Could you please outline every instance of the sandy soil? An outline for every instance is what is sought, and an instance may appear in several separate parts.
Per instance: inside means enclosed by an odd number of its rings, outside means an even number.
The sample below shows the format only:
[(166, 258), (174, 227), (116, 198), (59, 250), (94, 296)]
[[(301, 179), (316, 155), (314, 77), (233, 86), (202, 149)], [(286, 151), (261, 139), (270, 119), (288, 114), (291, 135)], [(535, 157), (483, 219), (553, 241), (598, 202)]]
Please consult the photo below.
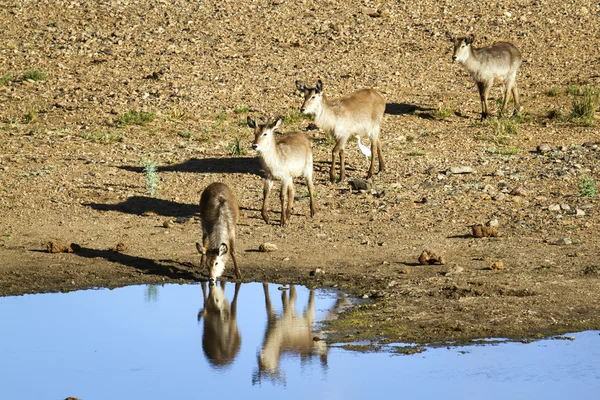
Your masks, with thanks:
[[(600, 182), (598, 119), (592, 127), (555, 116), (570, 113), (574, 88), (600, 84), (600, 4), (588, 1), (439, 2), (299, 1), (1, 1), (0, 19), (0, 77), (13, 74), (0, 89), (0, 296), (146, 283), (189, 282), (204, 279), (194, 244), (202, 234), (196, 210), (200, 192), (212, 181), (227, 182), (240, 199), (243, 217), (238, 227), (238, 260), (246, 281), (275, 281), (339, 287), (354, 295), (375, 299), (347, 312), (334, 324), (340, 338), (421, 342), (486, 337), (535, 337), (561, 332), (600, 328), (599, 198), (583, 196), (582, 178)], [(373, 178), (371, 190), (354, 192), (346, 182), (330, 184), (327, 179), (332, 142), (297, 113), (302, 101), (295, 91), (296, 79), (311, 85), (322, 78), (326, 95), (334, 98), (365, 86), (380, 89), (388, 104), (381, 133), (388, 171)], [(260, 167), (250, 147), (252, 132), (245, 124), (246, 117), (285, 115), (284, 130), (304, 130), (313, 142), (319, 213), (310, 219), (306, 186), (298, 182), (294, 214), (288, 228), (280, 228), (277, 194), (271, 203), (271, 225), (260, 219), (262, 188)], [(446, 31), (460, 34), (471, 31), (476, 35), (475, 45), (484, 46), (496, 40), (510, 40), (522, 50), (524, 61), (518, 76), (524, 111), (520, 118), (479, 123), (479, 102), (474, 83), (461, 66), (451, 63), (451, 45), (445, 38)], [(346, 148), (349, 178), (365, 178), (368, 164), (353, 140)], [(141, 164), (143, 158), (158, 162), (158, 192), (150, 196)], [(124, 124), (119, 119), (129, 110), (153, 113), (154, 120), (144, 125)], [(499, 237), (473, 238), (470, 225), (496, 221)], [(416, 259), (426, 248), (445, 258), (445, 265), (420, 265)], [(49, 243), (78, 244), (72, 253), (49, 253)], [(279, 250), (265, 254), (256, 250), (264, 242), (274, 243)], [(44, 80), (21, 78), (30, 69), (44, 72)], [(495, 111), (502, 92), (495, 87), (491, 102)], [(229, 155), (236, 140), (247, 154)], [(453, 174), (451, 168), (470, 167), (471, 173)], [(543, 154), (535, 150), (543, 142), (551, 147)], [(225, 274), (231, 279), (234, 270), (230, 264)]]

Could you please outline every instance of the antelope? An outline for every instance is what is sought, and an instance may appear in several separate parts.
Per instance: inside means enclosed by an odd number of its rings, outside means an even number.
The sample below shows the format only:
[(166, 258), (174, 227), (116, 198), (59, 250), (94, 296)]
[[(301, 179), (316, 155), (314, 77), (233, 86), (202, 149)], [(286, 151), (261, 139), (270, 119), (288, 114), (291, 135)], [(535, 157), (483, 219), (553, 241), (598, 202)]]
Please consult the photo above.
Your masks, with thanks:
[(203, 308), (198, 314), (198, 321), (204, 320), (203, 325), (202, 348), (208, 360), (215, 366), (224, 366), (232, 363), (240, 349), (241, 345), (241, 337), (237, 323), (237, 297), (242, 283), (236, 282), (234, 296), (231, 306), (225, 296), (225, 282), (221, 282), (220, 286), (215, 284), (209, 285), (209, 292), (207, 297), (206, 288), (206, 282), (202, 282), (203, 304)]
[(335, 182), (335, 163), (338, 156), (340, 161), (340, 181), (345, 180), (345, 162), (344, 149), (347, 141), (352, 137), (357, 137), (364, 132), (370, 138), (372, 155), (367, 179), (371, 178), (374, 173), (375, 153), (379, 158), (379, 173), (385, 172), (385, 162), (383, 157), (380, 136), (380, 127), (385, 110), (385, 101), (381, 93), (373, 89), (362, 89), (335, 100), (329, 100), (322, 92), (322, 81), (318, 80), (314, 88), (309, 88), (301, 82), (296, 82), (297, 89), (304, 94), (304, 101), (300, 109), (303, 114), (314, 115), (316, 125), (321, 129), (331, 133), (335, 141), (335, 145), (332, 151), (332, 158), (330, 170), (330, 181)]
[(253, 382), (260, 382), (263, 376), (275, 380), (285, 381), (285, 377), (279, 369), (279, 363), (282, 353), (300, 354), (303, 360), (307, 357), (319, 356), (322, 362), (326, 365), (328, 349), (324, 341), (314, 341), (312, 330), (315, 320), (315, 292), (311, 290), (305, 311), (300, 315), (296, 313), (296, 290), (294, 285), (290, 285), (289, 295), (284, 291), (281, 296), (283, 309), (281, 316), (275, 313), (270, 297), (267, 283), (263, 283), (263, 287), (267, 317), (267, 325), (263, 345), (258, 356), (258, 371), (253, 378)]
[(482, 112), (481, 121), (489, 116), (488, 101), (489, 93), (495, 81), (504, 84), (504, 97), (500, 115), (504, 113), (511, 91), (514, 99), (515, 113), (520, 112), (518, 88), (516, 82), (517, 71), (522, 61), (521, 53), (513, 44), (506, 42), (497, 42), (487, 47), (477, 48), (472, 47), (475, 35), (457, 38), (447, 32), (447, 37), (454, 45), (452, 60), (460, 62), (471, 75), (477, 85), (480, 97)]
[(201, 255), (200, 267), (208, 269), (211, 284), (222, 275), (230, 255), (233, 262), (237, 280), (242, 278), (235, 257), (235, 244), (236, 226), (239, 216), (239, 208), (237, 198), (228, 186), (222, 183), (216, 182), (211, 184), (202, 192), (200, 200), (200, 213), (202, 229), (202, 244), (196, 243), (197, 250)]
[(284, 228), (291, 216), (295, 192), (293, 184), (293, 178), (302, 176), (306, 181), (310, 199), (310, 216), (313, 217), (316, 211), (314, 196), (312, 146), (308, 138), (302, 132), (290, 132), (276, 139), (274, 131), (281, 125), (282, 117), (272, 122), (268, 118), (265, 124), (259, 124), (249, 116), (247, 122), (248, 126), (254, 129), (255, 138), (251, 148), (258, 151), (265, 175), (264, 179), (263, 200), (261, 215), (264, 221), (269, 224), (269, 218), (267, 209), (270, 192), (273, 186), (274, 180), (281, 180), (281, 191), (280, 195), (281, 205), (281, 216), (280, 225)]

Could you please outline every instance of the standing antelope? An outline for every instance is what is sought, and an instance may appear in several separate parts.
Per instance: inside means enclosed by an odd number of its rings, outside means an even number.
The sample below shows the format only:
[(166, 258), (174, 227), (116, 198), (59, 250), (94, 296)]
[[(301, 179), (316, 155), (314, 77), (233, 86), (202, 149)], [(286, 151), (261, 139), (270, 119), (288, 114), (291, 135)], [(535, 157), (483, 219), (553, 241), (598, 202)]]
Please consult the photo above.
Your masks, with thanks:
[(457, 38), (447, 32), (447, 37), (454, 45), (452, 60), (460, 62), (471, 75), (477, 85), (480, 97), (482, 109), (482, 120), (486, 118), (489, 114), (487, 98), (495, 80), (504, 84), (504, 97), (500, 115), (504, 113), (511, 91), (514, 99), (515, 112), (520, 112), (519, 97), (516, 81), (516, 74), (522, 60), (521, 52), (511, 43), (503, 42), (497, 42), (489, 46), (481, 48), (473, 48), (474, 34)]
[(267, 207), (270, 193), (274, 180), (281, 180), (281, 191), (280, 195), (281, 205), (281, 216), (280, 225), (284, 227), (291, 216), (295, 192), (292, 178), (301, 176), (305, 178), (309, 193), (310, 201), (310, 216), (313, 217), (315, 213), (314, 188), (312, 179), (313, 169), (312, 146), (308, 138), (302, 132), (290, 132), (277, 139), (274, 133), (281, 123), (282, 119), (280, 118), (273, 122), (267, 121), (263, 124), (259, 124), (253, 119), (248, 116), (247, 121), (249, 127), (254, 129), (255, 138), (251, 148), (259, 152), (261, 162), (265, 175), (264, 179), (263, 202), (261, 215), (265, 222), (269, 223)]
[(322, 92), (322, 81), (319, 80), (314, 88), (309, 88), (299, 81), (296, 82), (297, 89), (304, 94), (304, 101), (300, 111), (304, 114), (314, 115), (316, 125), (323, 130), (331, 132), (336, 143), (332, 151), (332, 159), (330, 171), (330, 181), (335, 182), (335, 162), (338, 155), (340, 160), (340, 181), (345, 180), (345, 163), (344, 148), (349, 138), (365, 133), (370, 139), (372, 156), (367, 178), (371, 178), (374, 173), (375, 153), (379, 157), (379, 172), (385, 172), (385, 163), (382, 152), (381, 142), (379, 137), (381, 124), (385, 110), (385, 101), (380, 92), (373, 89), (362, 89), (335, 100), (329, 100)]
[(200, 215), (203, 234), (202, 239), (202, 245), (196, 242), (196, 247), (201, 256), (201, 268), (207, 267), (211, 284), (220, 276), (221, 277), (230, 254), (233, 262), (237, 280), (242, 278), (235, 257), (235, 242), (236, 226), (239, 216), (239, 207), (236, 197), (229, 187), (222, 183), (216, 182), (211, 184), (202, 192), (200, 202)]

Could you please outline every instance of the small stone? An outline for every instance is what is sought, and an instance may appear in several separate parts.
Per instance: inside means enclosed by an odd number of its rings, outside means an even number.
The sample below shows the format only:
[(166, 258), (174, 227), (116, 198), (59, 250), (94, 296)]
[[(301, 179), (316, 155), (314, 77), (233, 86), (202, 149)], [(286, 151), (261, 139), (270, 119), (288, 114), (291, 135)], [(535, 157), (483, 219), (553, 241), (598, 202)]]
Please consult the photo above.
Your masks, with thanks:
[(312, 276), (321, 276), (325, 274), (324, 270), (320, 268), (316, 268), (315, 270), (311, 271), (309, 275)]
[(576, 214), (574, 215), (579, 216), (584, 216), (586, 215), (585, 211), (578, 208), (577, 210), (576, 208)]
[(410, 267), (406, 266), (398, 270), (398, 273), (401, 274), (408, 274), (412, 273), (412, 269)]
[(473, 168), (469, 166), (461, 166), (459, 167), (453, 167), (449, 169), (450, 173), (455, 174), (469, 174), (473, 172)]
[(567, 204), (561, 204), (560, 207), (562, 210), (567, 211), (571, 210), (571, 207)]
[(366, 191), (371, 190), (372, 186), (371, 183), (368, 182), (362, 179), (356, 178), (348, 181), (349, 184), (353, 190), (364, 190)]
[(259, 251), (262, 252), (273, 252), (278, 250), (278, 248), (275, 244), (266, 242), (259, 245)]
[(128, 244), (127, 244), (123, 242), (119, 242), (112, 250), (115, 252), (124, 252), (128, 250)]
[(499, 237), (499, 234), (496, 228), (479, 224), (478, 224), (471, 226), (472, 232), (472, 236), (477, 237), (475, 238), (490, 237)]
[(192, 219), (189, 217), (177, 217), (175, 220), (176, 223), (180, 224), (184, 224), (190, 221)]
[(493, 261), (490, 265), (490, 269), (494, 271), (496, 271), (503, 270), (505, 267), (503, 261), (499, 260), (495, 261)]
[(519, 196), (523, 197), (526, 196), (527, 193), (525, 189), (521, 187), (517, 187), (513, 189), (509, 194), (513, 196)]
[(554, 212), (559, 211), (561, 210), (561, 206), (557, 204), (553, 204), (549, 206), (548, 205), (548, 210)]
[(499, 226), (499, 222), (497, 218), (495, 218), (486, 222), (486, 226), (492, 227), (493, 228), (498, 228)]
[(169, 229), (167, 228), (171, 228), (173, 226), (173, 222), (171, 220), (167, 220), (163, 222), (163, 227)]
[(559, 239), (553, 244), (558, 245), (570, 245), (572, 244), (572, 240), (570, 238), (566, 237)]
[(544, 155), (545, 154), (551, 151), (552, 151), (552, 149), (550, 145), (546, 143), (541, 143), (543, 144), (539, 144), (536, 149), (537, 153)]

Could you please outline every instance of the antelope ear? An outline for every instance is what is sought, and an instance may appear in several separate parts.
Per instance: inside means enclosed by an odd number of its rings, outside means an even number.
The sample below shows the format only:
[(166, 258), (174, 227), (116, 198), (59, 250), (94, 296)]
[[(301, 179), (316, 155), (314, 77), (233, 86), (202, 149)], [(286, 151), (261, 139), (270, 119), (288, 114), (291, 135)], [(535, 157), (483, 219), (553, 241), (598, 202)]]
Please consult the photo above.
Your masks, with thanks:
[(315, 89), (315, 91), (317, 94), (322, 92), (322, 81), (319, 79), (317, 82)]
[(197, 242), (196, 244), (196, 248), (198, 252), (202, 255), (206, 255), (206, 249), (201, 246), (200, 243)]
[(276, 121), (273, 124), (272, 128), (273, 130), (277, 130), (281, 124), (283, 120), (283, 118), (281, 117), (277, 117)]
[(455, 35), (451, 34), (448, 32), (446, 32), (446, 37), (449, 41), (454, 42), (456, 39)]
[(247, 123), (250, 128), (255, 129), (256, 127), (256, 121), (249, 116), (247, 118)]
[(219, 245), (219, 256), (222, 256), (226, 254), (228, 250), (228, 246), (224, 243), (221, 243), (220, 247)]
[(472, 44), (474, 40), (474, 36), (475, 35), (471, 34), (466, 38), (466, 44)]
[(296, 81), (296, 86), (297, 90), (302, 91), (302, 92), (305, 91), (306, 87), (302, 82), (298, 81)]

